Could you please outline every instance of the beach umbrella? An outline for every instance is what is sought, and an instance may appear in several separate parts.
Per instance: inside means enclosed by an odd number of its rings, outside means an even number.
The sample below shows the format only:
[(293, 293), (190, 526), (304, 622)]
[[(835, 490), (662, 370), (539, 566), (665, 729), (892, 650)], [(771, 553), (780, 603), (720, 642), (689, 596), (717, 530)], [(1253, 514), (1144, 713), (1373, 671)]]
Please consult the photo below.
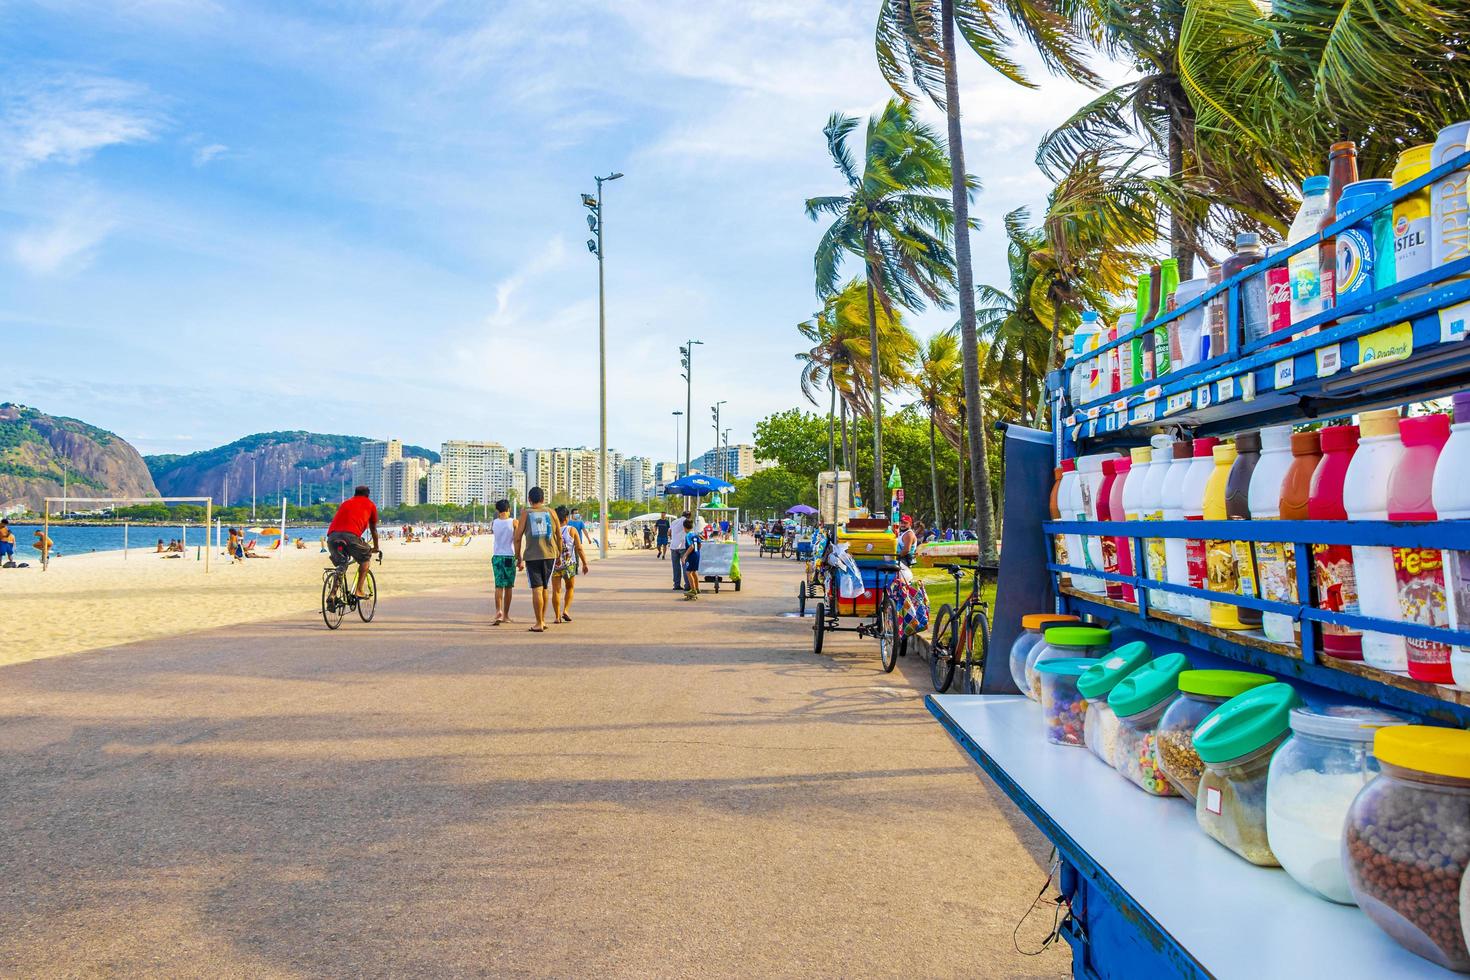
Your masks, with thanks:
[(666, 485), (666, 492), (689, 497), (697, 497), (732, 489), (734, 484), (703, 474), (690, 474)]
[(817, 513), (816, 509), (807, 505), (799, 504), (788, 509), (785, 513), (789, 515), (812, 515)]

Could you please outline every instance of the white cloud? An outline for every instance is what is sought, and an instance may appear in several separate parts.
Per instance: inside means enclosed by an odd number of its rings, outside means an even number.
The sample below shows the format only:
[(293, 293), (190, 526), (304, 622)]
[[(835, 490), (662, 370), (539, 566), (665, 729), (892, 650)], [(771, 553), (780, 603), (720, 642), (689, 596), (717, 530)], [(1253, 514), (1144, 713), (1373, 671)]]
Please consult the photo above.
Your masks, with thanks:
[(201, 167), (225, 153), (229, 149), (225, 144), (213, 143), (197, 148), (193, 155), (193, 160), (196, 167)]
[(12, 236), (10, 252), (14, 260), (32, 275), (43, 276), (77, 272), (89, 265), (94, 252), (114, 226), (114, 220), (106, 211), (86, 202), (78, 202), (68, 206), (48, 221), (30, 227)]
[(162, 116), (148, 106), (149, 92), (144, 86), (108, 77), (62, 74), (39, 81), (17, 80), (0, 102), (0, 163), (13, 174), (51, 162), (72, 165), (81, 163), (105, 147), (152, 140), (162, 125)]

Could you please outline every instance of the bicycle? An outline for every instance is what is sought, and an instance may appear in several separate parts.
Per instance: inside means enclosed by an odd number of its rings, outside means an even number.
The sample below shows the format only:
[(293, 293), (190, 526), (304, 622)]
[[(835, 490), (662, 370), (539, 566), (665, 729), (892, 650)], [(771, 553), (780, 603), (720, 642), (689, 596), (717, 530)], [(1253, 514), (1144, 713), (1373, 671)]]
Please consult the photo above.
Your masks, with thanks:
[[(957, 665), (963, 665), (961, 688), (964, 694), (978, 694), (981, 690), (985, 660), (988, 653), (989, 634), (988, 607), (981, 597), (980, 572), (997, 572), (996, 566), (947, 564), (936, 565), (949, 572), (955, 581), (956, 605), (944, 604), (935, 618), (931, 638), (931, 678), (936, 692), (943, 693), (952, 685)], [(966, 599), (960, 600), (960, 583), (966, 570), (973, 572), (972, 591)]]
[[(359, 598), (348, 584), (347, 571), (354, 563), (350, 562), (340, 567), (334, 565), (324, 569), (321, 610), (324, 621), (329, 630), (337, 630), (349, 611), (355, 610), (364, 623), (371, 622), (375, 614), (377, 593), (374, 574), (371, 568), (366, 569), (364, 580), (365, 595)], [(380, 549), (374, 556), (380, 566), (383, 554)]]

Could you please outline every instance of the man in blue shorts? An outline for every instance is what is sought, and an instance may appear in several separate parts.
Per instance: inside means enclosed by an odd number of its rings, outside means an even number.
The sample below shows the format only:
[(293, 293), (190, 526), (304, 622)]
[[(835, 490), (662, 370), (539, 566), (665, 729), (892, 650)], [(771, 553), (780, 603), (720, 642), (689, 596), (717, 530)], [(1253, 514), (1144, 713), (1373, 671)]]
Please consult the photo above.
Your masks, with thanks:
[(14, 558), (15, 539), (7, 519), (0, 519), (0, 565), (13, 564)]

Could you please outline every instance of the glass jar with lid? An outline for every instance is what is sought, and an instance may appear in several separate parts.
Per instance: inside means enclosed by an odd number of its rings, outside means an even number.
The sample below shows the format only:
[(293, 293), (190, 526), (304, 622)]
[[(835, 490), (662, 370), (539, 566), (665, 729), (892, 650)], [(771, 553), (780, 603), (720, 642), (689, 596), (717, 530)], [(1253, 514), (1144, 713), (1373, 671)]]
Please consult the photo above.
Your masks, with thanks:
[(1353, 904), (1342, 853), (1345, 818), (1357, 793), (1378, 774), (1379, 767), (1372, 748), (1376, 730), (1385, 726), (1409, 724), (1409, 718), (1379, 709), (1353, 706), (1333, 706), (1318, 710), (1307, 707), (1292, 709), (1289, 719), (1291, 735), (1271, 758), (1267, 791), (1267, 829), (1269, 845), (1285, 871), (1306, 889), (1332, 902)]
[(1470, 858), (1470, 731), (1422, 726), (1381, 727), (1374, 736), (1374, 751), (1381, 773), (1360, 791), (1349, 809), (1345, 825), (1344, 855), (1352, 896), (1370, 919), (1407, 949), (1452, 971), (1470, 972), (1461, 900), (1464, 877)]
[(1107, 700), (1113, 689), (1128, 675), (1149, 661), (1152, 655), (1148, 644), (1142, 641), (1135, 641), (1121, 646), (1099, 660), (1091, 662), (1093, 666), (1078, 679), (1078, 690), (1088, 702), (1084, 725), (1085, 745), (1100, 759), (1109, 765), (1113, 765), (1119, 728), (1119, 722)]
[(1144, 791), (1157, 796), (1178, 795), (1158, 767), (1155, 753), (1156, 727), (1169, 706), (1178, 697), (1177, 678), (1190, 665), (1182, 653), (1171, 653), (1160, 657), (1128, 674), (1114, 687), (1107, 702), (1120, 723), (1113, 759), (1114, 768)]
[(1198, 786), (1205, 767), (1193, 745), (1193, 736), (1196, 728), (1213, 710), (1226, 701), (1246, 691), (1273, 682), (1273, 677), (1263, 673), (1233, 670), (1187, 670), (1179, 675), (1179, 697), (1171, 704), (1159, 723), (1155, 748), (1160, 768), (1177, 791), (1191, 803), (1195, 802)]
[(1044, 660), (1062, 658), (1099, 658), (1110, 650), (1111, 634), (1109, 630), (1097, 627), (1079, 626), (1052, 626), (1044, 629), (1042, 642), (1033, 646), (1027, 658), (1026, 671), (1027, 688), (1031, 693), (1032, 700), (1040, 701), (1040, 681), (1035, 669), (1037, 663)]
[(1047, 740), (1053, 744), (1075, 746), (1083, 746), (1086, 711), (1086, 700), (1078, 691), (1078, 679), (1097, 662), (1088, 658), (1054, 658), (1036, 665), (1041, 685), (1041, 705)]
[(1196, 802), (1196, 821), (1207, 834), (1251, 863), (1262, 866), (1280, 866), (1269, 844), (1266, 822), (1269, 765), (1272, 756), (1289, 734), (1289, 713), (1302, 703), (1292, 686), (1275, 682), (1251, 689), (1225, 702), (1208, 715), (1195, 730), (1194, 746), (1206, 768), (1200, 780)]
[(1010, 648), (1010, 669), (1013, 680), (1020, 691), (1030, 697), (1034, 696), (1031, 686), (1027, 681), (1025, 669), (1028, 655), (1043, 639), (1042, 632), (1048, 626), (1079, 622), (1079, 618), (1073, 615), (1040, 613), (1024, 615), (1021, 620), (1022, 629)]

